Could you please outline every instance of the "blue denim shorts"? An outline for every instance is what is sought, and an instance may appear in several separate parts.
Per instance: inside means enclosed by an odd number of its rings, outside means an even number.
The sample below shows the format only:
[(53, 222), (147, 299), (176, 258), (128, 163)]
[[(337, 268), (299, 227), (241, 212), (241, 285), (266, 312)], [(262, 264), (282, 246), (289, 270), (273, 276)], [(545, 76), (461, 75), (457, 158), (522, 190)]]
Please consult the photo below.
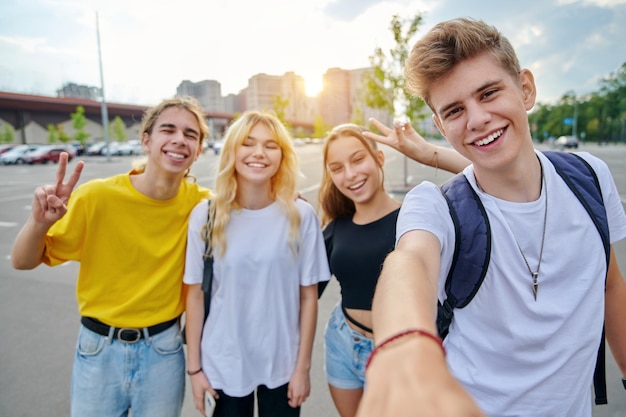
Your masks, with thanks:
[(354, 389), (363, 388), (365, 384), (365, 366), (373, 347), (374, 341), (355, 331), (347, 324), (342, 310), (340, 301), (333, 310), (326, 327), (324, 336), (325, 368), (328, 384), (341, 389)]
[(128, 343), (95, 333), (81, 325), (78, 337), (72, 375), (71, 398), (71, 417), (98, 417), (127, 415), (128, 409), (132, 409), (132, 417), (176, 417), (181, 415), (185, 386), (185, 361), (180, 327), (176, 324), (164, 331), (134, 343)]

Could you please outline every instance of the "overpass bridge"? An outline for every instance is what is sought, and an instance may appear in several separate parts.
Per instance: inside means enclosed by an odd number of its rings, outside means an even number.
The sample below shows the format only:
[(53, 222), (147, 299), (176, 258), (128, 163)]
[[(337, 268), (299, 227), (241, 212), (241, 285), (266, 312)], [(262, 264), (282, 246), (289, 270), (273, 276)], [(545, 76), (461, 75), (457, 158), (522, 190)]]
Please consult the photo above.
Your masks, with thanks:
[[(100, 101), (68, 97), (56, 97), (20, 94), (0, 91), (0, 120), (11, 125), (16, 131), (15, 143), (47, 143), (47, 127), (50, 123), (54, 125), (63, 124), (68, 134), (72, 132), (70, 113), (75, 113), (77, 106), (83, 106), (88, 123), (87, 130), (92, 140), (97, 141), (102, 138), (102, 105)], [(125, 123), (128, 138), (138, 137), (141, 120), (144, 112), (149, 106), (114, 103), (106, 102), (108, 118), (111, 123), (118, 115)], [(217, 136), (221, 136), (226, 128), (235, 117), (234, 113), (207, 111), (205, 115), (208, 123), (212, 130)], [(293, 126), (312, 131), (313, 127), (312, 123), (306, 122), (290, 122)]]
[[(88, 99), (65, 97), (53, 97), (0, 92), (0, 119), (12, 125), (16, 132), (15, 142), (30, 143), (47, 142), (47, 135), (42, 141), (41, 130), (46, 131), (49, 124), (67, 124), (71, 125), (70, 113), (75, 113), (77, 106), (82, 106), (85, 110), (85, 116), (91, 126), (91, 138), (97, 138), (102, 136), (102, 106), (101, 102)], [(110, 122), (119, 116), (124, 122), (127, 129), (138, 129), (144, 112), (148, 106), (113, 103), (106, 103), (108, 116)], [(230, 113), (206, 112), (207, 121), (217, 130), (226, 126), (232, 121), (234, 115)], [(70, 132), (71, 128), (65, 130)]]

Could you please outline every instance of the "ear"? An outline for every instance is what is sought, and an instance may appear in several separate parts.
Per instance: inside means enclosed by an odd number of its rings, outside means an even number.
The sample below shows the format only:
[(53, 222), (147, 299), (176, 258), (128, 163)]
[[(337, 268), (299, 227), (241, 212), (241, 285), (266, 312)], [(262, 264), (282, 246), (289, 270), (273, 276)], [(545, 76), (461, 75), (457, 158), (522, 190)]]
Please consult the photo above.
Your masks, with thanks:
[(437, 115), (433, 113), (432, 118), (437, 128), (444, 138), (446, 137), (446, 134), (442, 124), (441, 121)]
[(534, 80), (534, 76), (531, 71), (527, 69), (523, 69), (519, 74), (519, 79), (524, 105), (526, 110), (529, 111), (531, 110), (535, 103), (536, 97), (536, 86)]
[(149, 148), (150, 135), (146, 132), (145, 131), (142, 135), (141, 140), (142, 147), (143, 149), (146, 154), (150, 154), (149, 153), (150, 146)]
[[(195, 159), (194, 157), (194, 162), (198, 160), (198, 159), (202, 153), (203, 147), (202, 148), (202, 143), (199, 142), (198, 144), (198, 148), (196, 152)], [(203, 140), (207, 140), (206, 138)]]
[(382, 166), (384, 165), (385, 159), (384, 153), (382, 150), (378, 149), (376, 152), (376, 155), (378, 159), (379, 164)]

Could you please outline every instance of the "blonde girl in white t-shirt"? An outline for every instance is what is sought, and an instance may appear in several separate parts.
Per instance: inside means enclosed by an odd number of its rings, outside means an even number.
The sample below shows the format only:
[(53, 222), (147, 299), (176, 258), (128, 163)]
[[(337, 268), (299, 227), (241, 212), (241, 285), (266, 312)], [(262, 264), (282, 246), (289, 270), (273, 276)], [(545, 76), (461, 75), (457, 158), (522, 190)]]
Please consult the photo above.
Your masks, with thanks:
[(317, 282), (329, 280), (329, 273), (320, 225), (313, 208), (303, 200), (295, 198), (299, 163), (289, 134), (278, 117), (266, 112), (251, 111), (245, 113), (228, 128), (219, 162), (214, 195), (210, 205), (211, 248), (214, 257), (211, 308), (207, 321), (203, 324), (204, 307), (201, 286), (204, 265), (205, 235), (209, 207), (206, 201), (198, 205), (192, 212), (189, 224), (187, 255), (184, 282), (189, 285), (186, 308), (188, 355), (187, 362), (196, 408), (203, 412), (205, 391), (218, 398), (214, 416), (253, 416), (255, 393), (257, 397), (259, 416), (298, 416), (302, 404), (310, 394), (310, 366), (317, 314)]

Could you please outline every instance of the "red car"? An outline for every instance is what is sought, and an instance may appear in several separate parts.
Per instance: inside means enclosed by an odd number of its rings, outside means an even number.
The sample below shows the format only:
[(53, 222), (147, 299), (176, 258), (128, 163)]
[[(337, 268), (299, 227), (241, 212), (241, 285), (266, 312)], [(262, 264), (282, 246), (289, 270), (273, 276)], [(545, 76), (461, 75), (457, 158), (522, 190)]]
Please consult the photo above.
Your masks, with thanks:
[(76, 155), (76, 151), (74, 147), (69, 145), (51, 145), (47, 146), (42, 146), (25, 154), (23, 158), (29, 164), (45, 164), (49, 162), (57, 163), (62, 152), (69, 153), (68, 161), (71, 161)]
[(17, 146), (17, 144), (0, 144), (0, 154), (2, 154), (8, 151)]

